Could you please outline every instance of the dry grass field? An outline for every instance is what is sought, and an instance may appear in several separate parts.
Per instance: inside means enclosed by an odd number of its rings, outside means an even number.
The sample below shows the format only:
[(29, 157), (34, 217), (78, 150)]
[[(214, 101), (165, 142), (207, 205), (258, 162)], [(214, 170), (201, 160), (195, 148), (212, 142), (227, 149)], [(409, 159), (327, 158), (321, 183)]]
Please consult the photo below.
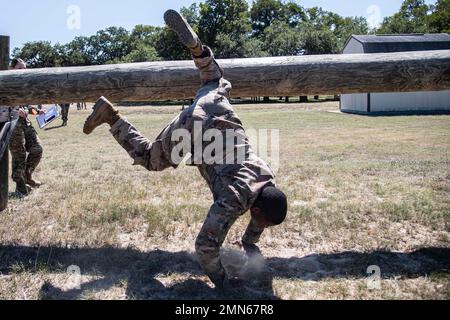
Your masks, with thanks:
[[(259, 245), (266, 259), (266, 272), (269, 282), (265, 287), (249, 287), (232, 294), (216, 291), (196, 262), (193, 245), (212, 200), (209, 190), (195, 168), (188, 167), (156, 173), (132, 165), (132, 161), (103, 126), (89, 136), (82, 135), (82, 126), (89, 111), (77, 111), (72, 108), (68, 127), (38, 130), (45, 149), (45, 155), (36, 175), (47, 184), (25, 199), (11, 198), (9, 208), (0, 215), (0, 299), (340, 299), (450, 299), (450, 116), (369, 117), (340, 114), (336, 102), (310, 104), (250, 105), (235, 107), (246, 127), (280, 129), (281, 153), (277, 182), (290, 198), (289, 217), (283, 225), (265, 232)], [(139, 107), (120, 109), (147, 137), (152, 138), (179, 112), (180, 107)], [(225, 262), (244, 257), (232, 243), (241, 238), (249, 218), (245, 216), (235, 224), (228, 236), (223, 253)], [(368, 281), (367, 267), (374, 265), (380, 267), (381, 277), (378, 288)], [(73, 264), (81, 270), (81, 286), (77, 289), (74, 276), (66, 271)]]

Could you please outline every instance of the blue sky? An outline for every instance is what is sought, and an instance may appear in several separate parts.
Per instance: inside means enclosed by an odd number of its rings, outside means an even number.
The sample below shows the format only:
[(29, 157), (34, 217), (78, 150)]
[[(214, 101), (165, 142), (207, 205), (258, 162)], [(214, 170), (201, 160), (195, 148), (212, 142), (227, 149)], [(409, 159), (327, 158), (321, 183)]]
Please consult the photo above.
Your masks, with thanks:
[[(47, 40), (53, 42), (67, 43), (77, 35), (90, 35), (103, 28), (110, 26), (120, 26), (130, 29), (137, 24), (163, 25), (163, 12), (168, 9), (177, 9), (200, 1), (184, 0), (166, 0), (162, 1), (140, 0), (23, 0), (19, 1), (6, 1), (2, 5), (0, 13), (0, 34), (11, 36), (11, 48), (19, 46), (28, 41)], [(384, 17), (394, 14), (400, 7), (402, 0), (299, 0), (298, 3), (305, 7), (320, 6), (327, 10), (332, 11), (344, 16), (364, 16), (369, 18), (369, 22), (375, 23)], [(77, 21), (69, 18), (77, 16), (76, 11), (67, 12), (74, 5), (80, 9), (80, 26), (72, 23), (72, 27), (68, 27), (68, 21)], [(427, 3), (431, 4), (436, 1), (428, 0)]]

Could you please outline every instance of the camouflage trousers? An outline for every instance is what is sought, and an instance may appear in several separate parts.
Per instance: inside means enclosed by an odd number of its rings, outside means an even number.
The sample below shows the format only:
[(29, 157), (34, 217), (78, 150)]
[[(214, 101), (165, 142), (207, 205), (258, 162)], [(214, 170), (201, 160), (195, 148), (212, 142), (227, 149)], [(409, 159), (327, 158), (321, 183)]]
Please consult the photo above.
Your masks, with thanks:
[(218, 287), (222, 287), (226, 278), (228, 277), (221, 261), (220, 256), (220, 250), (229, 231), (239, 217), (246, 212), (248, 196), (249, 192), (240, 186), (240, 182), (232, 176), (224, 176), (212, 175), (212, 183), (210, 187), (214, 196), (214, 203), (209, 210), (207, 217), (197, 237), (195, 244), (196, 253), (200, 264), (205, 272), (214, 284)]
[(19, 119), (10, 139), (9, 147), (12, 157), (12, 179), (17, 183), (26, 181), (26, 175), (27, 171), (32, 174), (40, 162), (43, 153), (43, 149), (39, 138), (34, 128), (29, 120)]
[(69, 111), (70, 107), (70, 104), (64, 104), (62, 105), (61, 106), (61, 113), (63, 122), (67, 122), (68, 120)]

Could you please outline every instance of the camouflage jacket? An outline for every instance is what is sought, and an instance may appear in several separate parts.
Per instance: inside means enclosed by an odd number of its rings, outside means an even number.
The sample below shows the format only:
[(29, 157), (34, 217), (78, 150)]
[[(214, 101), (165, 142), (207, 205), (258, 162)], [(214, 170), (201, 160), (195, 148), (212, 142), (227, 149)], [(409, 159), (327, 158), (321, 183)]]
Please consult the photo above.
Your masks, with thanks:
[[(240, 190), (234, 190), (241, 202), (239, 207), (243, 209), (244, 213), (251, 208), (262, 189), (267, 185), (274, 185), (275, 175), (267, 163), (258, 157), (253, 150), (241, 121), (228, 100), (231, 84), (224, 78), (206, 83), (200, 89), (191, 108), (186, 109), (179, 115), (166, 127), (162, 131), (152, 144), (152, 152), (149, 159), (135, 157), (135, 165), (142, 165), (151, 170), (161, 171), (169, 167), (177, 167), (181, 164), (173, 160), (173, 151), (181, 141), (172, 138), (177, 129), (184, 129), (191, 134), (191, 150), (195, 149), (195, 141), (202, 145), (203, 151), (210, 142), (203, 142), (203, 134), (209, 129), (214, 129), (217, 135), (221, 131), (224, 141), (222, 154), (224, 159), (223, 163), (208, 163), (202, 152), (200, 158), (194, 155), (189, 158), (186, 164), (197, 166), (202, 176), (207, 182), (215, 200), (222, 195), (216, 184), (217, 179), (221, 179), (222, 183), (237, 183)], [(251, 222), (242, 241), (249, 243), (256, 243), (263, 230)], [(232, 130), (236, 136), (231, 148), (227, 146), (226, 130)], [(237, 154), (245, 155), (238, 159)]]

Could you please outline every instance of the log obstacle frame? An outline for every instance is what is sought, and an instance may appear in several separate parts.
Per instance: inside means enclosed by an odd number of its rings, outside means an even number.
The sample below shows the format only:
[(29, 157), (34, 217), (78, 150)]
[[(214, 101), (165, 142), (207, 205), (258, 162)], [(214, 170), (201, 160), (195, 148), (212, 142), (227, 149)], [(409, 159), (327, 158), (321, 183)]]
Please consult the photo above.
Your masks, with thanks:
[[(232, 96), (237, 97), (272, 96), (302, 96), (322, 94), (331, 94), (381, 92), (437, 91), (450, 89), (450, 50), (433, 51), (338, 55), (327, 55), (217, 60), (225, 71), (224, 77), (233, 84)], [(48, 104), (87, 101), (95, 101), (101, 96), (106, 96), (112, 101), (144, 101), (193, 98), (200, 84), (198, 71), (192, 61), (170, 61), (113, 65), (5, 71), (0, 71), (0, 110), (21, 104)], [(6, 151), (0, 161), (0, 212), (6, 208), (8, 200), (9, 152)], [(0, 35), (0, 70), (7, 70), (9, 63), (9, 37)], [(4, 123), (0, 123), (1, 130)]]
[[(4, 154), (0, 158), (0, 212), (6, 209), (8, 203), (9, 179), (9, 151), (5, 150)], [(10, 38), (7, 36), (0, 36), (0, 70), (7, 70), (9, 65)], [(3, 127), (6, 123), (0, 123), (0, 132)]]
[[(232, 97), (275, 96), (304, 96), (308, 95), (379, 92), (400, 92), (448, 90), (450, 86), (450, 50), (431, 51), (338, 55), (326, 55), (217, 60), (225, 71), (224, 77), (233, 84)], [(200, 84), (199, 75), (192, 61), (166, 61), (156, 62), (112, 65), (24, 70), (19, 70), (0, 72), (0, 105), (40, 104), (87, 101), (95, 102), (100, 96), (105, 96), (112, 101), (146, 101), (193, 98)]]

